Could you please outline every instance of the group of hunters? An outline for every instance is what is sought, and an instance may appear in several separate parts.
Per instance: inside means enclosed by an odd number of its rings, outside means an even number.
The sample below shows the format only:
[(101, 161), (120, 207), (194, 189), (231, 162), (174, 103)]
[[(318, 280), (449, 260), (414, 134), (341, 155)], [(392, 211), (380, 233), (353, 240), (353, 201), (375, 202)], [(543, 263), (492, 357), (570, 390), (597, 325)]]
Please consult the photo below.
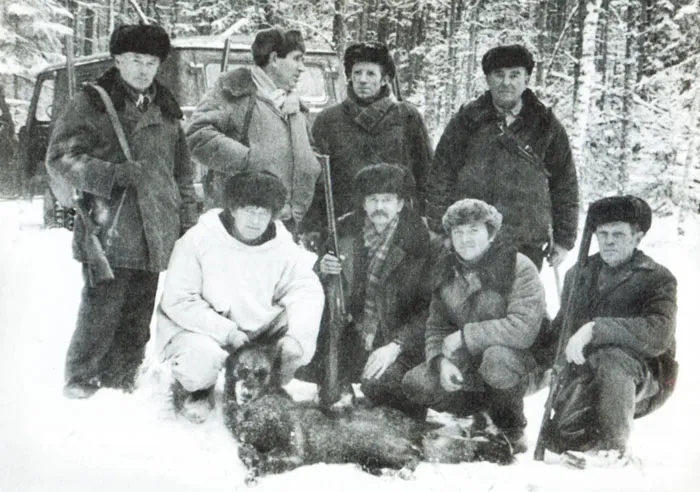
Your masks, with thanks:
[[(562, 349), (567, 363), (576, 369), (586, 368), (597, 388), (592, 406), (598, 420), (586, 451), (624, 459), (633, 419), (658, 407), (672, 391), (675, 343), (676, 281), (672, 274), (637, 248), (653, 219), (647, 202), (633, 195), (606, 197), (589, 205), (585, 231), (597, 237), (598, 253), (581, 260), (565, 276), (560, 314), (549, 320), (540, 273), (544, 260), (557, 268), (576, 244), (579, 210), (577, 175), (566, 131), (553, 113), (527, 86), (535, 63), (530, 52), (522, 45), (498, 46), (486, 52), (481, 63), (489, 90), (460, 108), (450, 120), (434, 150), (419, 110), (394, 96), (390, 85), (397, 69), (385, 44), (357, 42), (344, 51), (347, 99), (320, 112), (309, 129), (306, 109), (294, 89), (304, 66), (305, 43), (300, 31), (271, 28), (258, 32), (251, 46), (254, 65), (223, 73), (186, 121), (176, 99), (155, 77), (171, 46), (167, 33), (156, 25), (123, 25), (113, 32), (109, 47), (115, 65), (78, 93), (54, 125), (46, 162), (51, 171), (67, 180), (86, 199), (99, 226), (116, 228), (106, 254), (115, 279), (95, 284), (88, 281), (91, 258), (82, 241), (84, 218), (75, 218), (73, 254), (82, 263), (85, 280), (76, 326), (66, 357), (64, 396), (87, 399), (102, 387), (133, 390), (150, 336), (149, 324), (156, 308), (155, 354), (172, 369), (173, 383), (188, 393), (180, 413), (195, 423), (205, 420), (212, 408), (211, 394), (229, 352), (256, 340), (277, 345), (282, 384), (297, 378), (318, 383), (324, 380), (330, 333), (328, 286), (341, 277), (346, 311), (337, 348), (340, 395), (333, 407), (352, 405), (358, 389), (373, 404), (388, 405), (423, 420), (430, 409), (465, 417), (483, 411), (509, 439), (515, 453), (526, 451), (524, 397), (539, 386), (554, 361), (553, 347), (564, 323), (574, 327)], [(328, 155), (337, 227), (337, 252), (327, 234), (322, 171), (317, 154)], [(206, 211), (198, 216), (194, 187), (195, 162), (205, 171)], [(107, 91), (132, 153), (126, 158), (99, 87)], [(320, 232), (317, 262), (300, 244), (299, 235)], [(156, 301), (159, 273), (167, 269), (161, 298)]]

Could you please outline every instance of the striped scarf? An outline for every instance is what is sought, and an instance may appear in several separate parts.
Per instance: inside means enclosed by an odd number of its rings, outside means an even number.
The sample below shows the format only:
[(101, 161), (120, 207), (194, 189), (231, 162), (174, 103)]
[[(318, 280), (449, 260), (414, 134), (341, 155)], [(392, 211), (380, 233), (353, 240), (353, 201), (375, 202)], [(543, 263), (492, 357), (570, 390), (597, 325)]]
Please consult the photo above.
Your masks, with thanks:
[(381, 288), (380, 281), (383, 268), (392, 240), (398, 224), (398, 215), (387, 226), (382, 232), (378, 232), (369, 218), (365, 217), (363, 232), (364, 245), (368, 251), (369, 264), (367, 270), (367, 279), (365, 299), (361, 327), (361, 333), (363, 337), (365, 350), (371, 351), (379, 328), (378, 306), (377, 302)]

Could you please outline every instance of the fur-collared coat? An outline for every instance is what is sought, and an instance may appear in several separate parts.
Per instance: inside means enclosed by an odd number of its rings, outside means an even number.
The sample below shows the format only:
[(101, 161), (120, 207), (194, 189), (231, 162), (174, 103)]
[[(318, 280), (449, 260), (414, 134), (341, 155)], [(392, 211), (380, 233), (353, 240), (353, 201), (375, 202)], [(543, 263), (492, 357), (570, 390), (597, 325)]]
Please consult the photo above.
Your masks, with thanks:
[[(363, 107), (353, 99), (350, 85), (348, 98), (339, 104), (323, 110), (317, 117), (312, 128), (314, 142), (321, 152), (329, 155), (336, 216), (341, 216), (353, 210), (356, 204), (352, 192), (352, 181), (357, 172), (365, 166), (380, 163), (400, 164), (410, 170), (416, 182), (417, 202), (414, 206), (422, 213), (425, 192), (433, 153), (431, 141), (423, 119), (416, 107), (407, 102), (397, 101), (389, 95), (372, 104), (370, 112), (362, 113)], [(325, 226), (325, 209), (323, 205), (323, 189), (318, 187), (309, 220), (310, 228)]]
[[(172, 93), (156, 81), (156, 98), (144, 114), (140, 112), (127, 96), (126, 88), (116, 68), (111, 68), (96, 81), (110, 96), (125, 132), (131, 152), (142, 168), (142, 176), (138, 183), (128, 188), (116, 229), (116, 238), (106, 253), (112, 268), (125, 268), (157, 272), (165, 270), (175, 242), (184, 230), (197, 221), (196, 198), (193, 183), (194, 173), (181, 124), (182, 112)], [(110, 212), (104, 225), (109, 225), (115, 215), (124, 189), (115, 183), (116, 164), (126, 161), (103, 102), (96, 90), (86, 84), (55, 122), (47, 155), (47, 165), (79, 191), (88, 195), (94, 202), (96, 197), (109, 204)], [(85, 226), (78, 214), (75, 224), (73, 247), (74, 258), (82, 262), (88, 261), (82, 246)]]
[(470, 354), (479, 355), (488, 347), (498, 345), (521, 350), (529, 350), (538, 335), (545, 312), (545, 298), (544, 289), (535, 266), (527, 257), (515, 251), (514, 247), (495, 242), (473, 268), (466, 270), (453, 251), (445, 252), (438, 261), (433, 274), (433, 290), (426, 330), (426, 360), (430, 363), (442, 353), (442, 344), (444, 337), (462, 329), (463, 339)]
[[(185, 129), (188, 143), (193, 159), (206, 169), (213, 171), (212, 175), (205, 178), (206, 204), (207, 208), (223, 206), (223, 184), (226, 177), (242, 171), (268, 171), (281, 178), (289, 193), (296, 194), (289, 200), (303, 202), (307, 210), (311, 202), (320, 167), (307, 142), (308, 152), (301, 155), (294, 156), (295, 149), (291, 117), (282, 113), (267, 100), (260, 95), (253, 79), (251, 69), (243, 67), (223, 74), (201, 100), (188, 120)], [(303, 134), (297, 138), (310, 138), (310, 133), (306, 124), (307, 110), (302, 104)], [(246, 113), (252, 106), (252, 113), (247, 132), (244, 136)], [(301, 183), (297, 175), (299, 170), (311, 170)], [(251, 98), (255, 99), (251, 107)]]
[[(577, 290), (572, 325), (575, 331), (589, 321), (594, 321), (593, 334), (588, 350), (607, 345), (618, 346), (646, 363), (657, 379), (669, 368), (663, 367), (675, 358), (675, 343), (676, 293), (677, 283), (673, 273), (637, 249), (630, 261), (604, 290), (598, 290), (598, 279), (604, 264), (599, 254), (589, 257), (582, 273), (580, 286)], [(573, 274), (573, 269), (566, 274), (562, 297), (562, 305), (566, 305), (571, 295)], [(561, 310), (553, 322), (553, 333), (560, 333), (563, 321)], [(659, 380), (660, 385), (666, 383)]]
[[(386, 257), (380, 280), (380, 296), (377, 300), (377, 313), (379, 317), (379, 326), (374, 342), (374, 350), (393, 341), (400, 343), (404, 354), (420, 360), (423, 355), (425, 324), (430, 297), (430, 284), (428, 280), (431, 263), (431, 248), (428, 230), (414, 211), (406, 207), (401, 211), (393, 240)], [(368, 259), (362, 233), (365, 216), (364, 211), (355, 211), (341, 218), (338, 225), (340, 255), (345, 256), (342, 273), (348, 312), (356, 319), (363, 313), (367, 278)]]
[(449, 205), (462, 198), (480, 199), (496, 207), (503, 215), (502, 236), (508, 236), (518, 246), (540, 246), (548, 241), (549, 228), (553, 228), (553, 240), (566, 249), (572, 249), (576, 239), (578, 215), (578, 186), (576, 172), (566, 132), (552, 112), (528, 89), (523, 94), (521, 115), (507, 128), (528, 151), (519, 150), (512, 138), (503, 138), (500, 126), (501, 117), (494, 106), (489, 91), (462, 107), (448, 124), (437, 146), (428, 184), (426, 210), (431, 229), (441, 231), (441, 217)]

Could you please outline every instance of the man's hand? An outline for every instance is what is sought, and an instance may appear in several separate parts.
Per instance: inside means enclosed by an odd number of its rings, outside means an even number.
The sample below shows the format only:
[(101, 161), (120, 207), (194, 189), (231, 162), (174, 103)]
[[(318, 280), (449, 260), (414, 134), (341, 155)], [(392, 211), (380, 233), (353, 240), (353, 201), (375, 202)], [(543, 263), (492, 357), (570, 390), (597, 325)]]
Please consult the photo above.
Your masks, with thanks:
[(244, 332), (237, 328), (233, 328), (229, 333), (226, 338), (225, 345), (231, 347), (235, 350), (239, 348), (250, 341), (248, 335)]
[(442, 350), (442, 354), (447, 358), (454, 359), (456, 351), (464, 347), (464, 346), (460, 329), (443, 338)]
[(462, 389), (463, 379), (461, 372), (457, 366), (448, 359), (444, 357), (440, 360), (439, 372), (440, 370), (440, 383), (443, 389), (449, 392), (453, 392)]
[(389, 366), (395, 362), (401, 351), (401, 347), (398, 343), (392, 342), (375, 350), (371, 353), (365, 366), (362, 375), (362, 379), (377, 379), (382, 376)]
[(566, 357), (568, 362), (572, 362), (578, 365), (585, 363), (584, 348), (590, 343), (593, 334), (592, 331), (595, 321), (590, 321), (579, 328), (577, 332), (572, 335), (567, 344), (565, 351)]
[(561, 246), (556, 243), (553, 243), (551, 252), (547, 259), (549, 264), (553, 267), (557, 267), (563, 263), (566, 258), (568, 254), (568, 250)]
[(342, 269), (341, 262), (345, 258), (341, 255), (340, 260), (337, 257), (330, 253), (326, 253), (322, 258), (320, 262), (320, 272), (324, 274), (331, 275), (336, 275), (340, 274)]

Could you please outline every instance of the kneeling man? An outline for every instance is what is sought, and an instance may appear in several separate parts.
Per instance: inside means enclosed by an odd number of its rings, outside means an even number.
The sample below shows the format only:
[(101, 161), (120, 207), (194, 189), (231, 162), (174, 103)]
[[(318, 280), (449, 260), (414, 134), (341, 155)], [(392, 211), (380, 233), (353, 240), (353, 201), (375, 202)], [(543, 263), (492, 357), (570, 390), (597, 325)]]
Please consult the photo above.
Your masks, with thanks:
[[(567, 361), (592, 371), (598, 397), (592, 404), (597, 413), (597, 428), (591, 429), (597, 442), (590, 451), (578, 457), (595, 462), (600, 458), (606, 463), (625, 458), (633, 419), (644, 415), (657, 408), (668, 398), (674, 387), (677, 366), (675, 358), (676, 279), (668, 270), (636, 248), (650, 227), (652, 219), (651, 209), (645, 201), (635, 196), (628, 195), (603, 198), (590, 205), (588, 218), (598, 243), (599, 253), (589, 257), (583, 268), (574, 301), (573, 326), (576, 330), (567, 343), (565, 350)], [(562, 306), (566, 304), (572, 293), (572, 272), (568, 272), (564, 285)], [(561, 310), (553, 322), (554, 329), (560, 329), (563, 322)]]
[[(353, 403), (351, 384), (361, 382), (362, 393), (374, 403), (392, 406), (413, 417), (423, 417), (424, 409), (410, 403), (401, 392), (401, 381), (405, 373), (423, 361), (425, 322), (430, 299), (429, 283), (425, 281), (430, 267), (430, 238), (428, 230), (417, 213), (410, 205), (415, 189), (412, 173), (403, 166), (383, 163), (363, 167), (353, 179), (355, 210), (340, 219), (338, 225), (340, 258), (328, 252), (320, 260), (318, 266), (322, 280), (327, 283), (335, 275), (341, 275), (345, 285), (346, 304), (350, 319), (343, 330), (338, 349), (339, 365), (338, 372), (343, 395), (333, 409), (341, 409)], [(311, 367), (314, 381), (321, 382), (328, 348), (328, 323), (324, 323), (317, 355)]]
[(157, 320), (157, 340), (162, 358), (172, 365), (175, 393), (185, 393), (179, 409), (189, 419), (196, 422), (205, 420), (212, 407), (211, 393), (229, 352), (252, 340), (261, 340), (278, 345), (281, 384), (286, 384), (293, 378), (297, 368), (309, 362), (314, 352), (324, 301), (322, 287), (305, 254), (279, 220), (274, 220), (285, 204), (286, 190), (280, 179), (268, 172), (243, 172), (228, 178), (225, 184), (225, 209), (211, 209), (176, 244), (168, 268)]
[(511, 442), (515, 453), (526, 451), (524, 401), (530, 375), (537, 366), (530, 349), (539, 332), (545, 309), (545, 294), (535, 265), (529, 258), (517, 251), (513, 244), (501, 242), (498, 233), (502, 223), (502, 215), (492, 206), (477, 199), (464, 199), (450, 205), (442, 219), (442, 226), (451, 239), (451, 246), (438, 261), (433, 276), (433, 290), (426, 330), (426, 362), (407, 373), (402, 382), (403, 390), (414, 402), (436, 410), (464, 416), (484, 410)]

